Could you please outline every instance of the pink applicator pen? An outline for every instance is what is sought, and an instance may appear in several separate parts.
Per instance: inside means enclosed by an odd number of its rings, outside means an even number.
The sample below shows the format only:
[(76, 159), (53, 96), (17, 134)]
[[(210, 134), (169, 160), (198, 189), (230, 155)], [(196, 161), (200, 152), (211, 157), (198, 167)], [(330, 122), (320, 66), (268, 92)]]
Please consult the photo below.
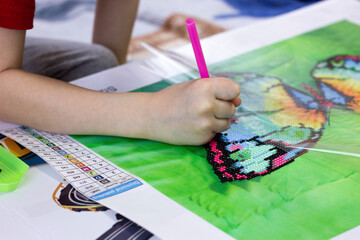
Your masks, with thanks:
[(208, 71), (204, 57), (201, 46), (195, 23), (195, 21), (193, 18), (189, 18), (186, 20), (186, 24), (188, 31), (190, 39), (192, 45), (196, 60), (197, 64), (200, 74), (201, 78), (208, 78), (210, 77)]
[[(206, 63), (204, 57), (200, 42), (197, 31), (195, 23), (195, 21), (193, 18), (189, 18), (186, 20), (186, 24), (188, 31), (190, 39), (193, 49), (198, 67), (201, 78), (210, 78)], [(230, 119), (234, 120), (237, 119), (233, 117)]]

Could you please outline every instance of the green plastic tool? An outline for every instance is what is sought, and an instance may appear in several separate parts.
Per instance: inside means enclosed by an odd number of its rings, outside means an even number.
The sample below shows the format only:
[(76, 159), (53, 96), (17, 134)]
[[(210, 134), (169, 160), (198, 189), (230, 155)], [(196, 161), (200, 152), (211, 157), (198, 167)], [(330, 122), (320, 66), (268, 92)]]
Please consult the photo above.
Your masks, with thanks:
[(18, 185), (21, 180), (25, 175), (29, 167), (29, 166), (1, 146), (0, 147), (0, 170), (1, 168), (0, 175), (0, 192), (6, 192), (11, 191), (17, 188)]

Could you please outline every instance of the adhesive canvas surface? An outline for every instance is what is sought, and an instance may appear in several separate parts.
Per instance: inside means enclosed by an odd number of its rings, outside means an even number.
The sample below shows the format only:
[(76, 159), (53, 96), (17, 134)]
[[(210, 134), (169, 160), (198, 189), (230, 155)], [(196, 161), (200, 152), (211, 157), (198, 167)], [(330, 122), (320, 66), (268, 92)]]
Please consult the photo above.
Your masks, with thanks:
[[(290, 163), (313, 148), (327, 129), (340, 130), (341, 135), (348, 137), (352, 134), (355, 140), (345, 145), (334, 138), (316, 150), (344, 155), (355, 155), (359, 150), (357, 146), (356, 137), (352, 132), (353, 127), (358, 130), (360, 123), (355, 122), (352, 128), (344, 129), (344, 124), (349, 119), (348, 115), (360, 114), (360, 56), (352, 55), (337, 55), (316, 64), (309, 74), (317, 85), (315, 89), (306, 84), (301, 85), (303, 90), (295, 88), (276, 77), (256, 74), (248, 72), (244, 73), (230, 72), (216, 75), (232, 78), (242, 86), (243, 103), (237, 111), (229, 129), (216, 135), (214, 139), (206, 146), (208, 154), (208, 160), (212, 165), (214, 171), (223, 182), (228, 181), (250, 179), (260, 175), (266, 175)], [(333, 115), (339, 115), (343, 122), (330, 125), (330, 119), (339, 117)], [(335, 149), (347, 150), (351, 152), (340, 152)]]
[[(211, 147), (221, 142), (228, 153), (237, 153), (244, 148), (244, 136), (224, 134), (218, 137), (206, 147), (175, 146), (151, 141), (113, 137), (91, 136), (73, 136), (80, 142), (127, 171), (140, 177), (158, 190), (215, 226), (236, 238), (249, 238), (262, 239), (266, 238), (287, 239), (297, 236), (312, 239), (327, 239), (360, 225), (360, 216), (356, 213), (360, 211), (359, 199), (360, 167), (357, 149), (360, 145), (360, 116), (358, 112), (359, 77), (360, 35), (360, 27), (347, 21), (342, 21), (324, 27), (209, 66), (211, 73), (232, 78), (242, 84), (244, 92), (242, 108), (237, 111), (237, 118), (242, 120), (232, 124), (248, 123), (239, 127), (238, 133), (244, 133), (244, 128), (248, 129), (248, 151), (230, 158), (236, 160), (225, 166), (234, 170), (228, 172), (230, 176), (222, 176), (223, 171), (210, 163), (225, 150)], [(247, 162), (262, 153), (254, 154), (251, 144), (268, 156), (260, 158), (254, 169)], [(251, 126), (260, 117), (267, 123), (275, 123), (271, 128)], [(165, 81), (139, 90), (158, 90), (167, 85)], [(284, 114), (284, 109), (292, 110), (285, 114), (292, 119), (277, 118), (276, 114)], [(345, 85), (332, 82), (330, 78), (335, 75), (338, 81), (346, 81)], [(251, 138), (251, 134), (264, 137), (270, 136), (266, 131), (274, 135), (266, 139)], [(235, 181), (237, 174), (245, 176), (250, 180)], [(279, 169), (268, 175), (270, 167), (276, 163)], [(260, 140), (275, 145), (275, 149), (260, 143)], [(307, 115), (299, 114), (302, 108), (311, 113)], [(262, 90), (251, 94), (255, 86)], [(180, 80), (187, 80), (186, 75), (179, 75)], [(270, 162), (265, 159), (276, 154)], [(297, 148), (286, 148), (292, 144)], [(278, 99), (281, 95), (286, 99)], [(283, 119), (282, 123), (275, 119)]]

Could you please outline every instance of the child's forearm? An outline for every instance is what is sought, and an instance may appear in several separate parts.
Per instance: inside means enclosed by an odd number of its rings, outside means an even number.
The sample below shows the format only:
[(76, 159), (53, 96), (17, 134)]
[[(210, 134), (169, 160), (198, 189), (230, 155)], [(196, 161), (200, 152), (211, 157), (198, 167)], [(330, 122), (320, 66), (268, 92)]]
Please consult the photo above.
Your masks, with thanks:
[(93, 91), (85, 89), (53, 79), (25, 72), (21, 70), (6, 70), (0, 74), (0, 119), (11, 122), (47, 131), (71, 134), (93, 134), (114, 135), (139, 138), (146, 138), (147, 134), (146, 117), (148, 108), (146, 106), (150, 101), (151, 93), (106, 93)]
[(85, 134), (110, 135), (137, 138), (144, 138), (176, 144), (198, 145), (206, 143), (218, 132), (224, 131), (230, 127), (230, 119), (235, 111), (235, 107), (240, 105), (241, 100), (238, 96), (240, 92), (240, 86), (229, 79), (219, 78), (199, 79), (174, 85), (155, 93), (105, 93), (85, 89), (53, 79), (25, 72), (21, 70), (10, 69), (0, 73), (0, 119), (38, 129), (53, 132), (69, 134)]

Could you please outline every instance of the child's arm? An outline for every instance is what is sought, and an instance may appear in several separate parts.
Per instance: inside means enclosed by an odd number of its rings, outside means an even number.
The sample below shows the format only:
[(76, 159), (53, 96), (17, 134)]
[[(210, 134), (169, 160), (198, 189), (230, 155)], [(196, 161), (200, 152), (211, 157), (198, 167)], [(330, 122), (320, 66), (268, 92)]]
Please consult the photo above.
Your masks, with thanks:
[(47, 131), (70, 134), (99, 134), (152, 139), (177, 144), (202, 144), (210, 140), (215, 133), (227, 129), (230, 123), (229, 119), (234, 113), (235, 106), (240, 104), (239, 94), (240, 90), (238, 84), (228, 79), (219, 78), (207, 79), (200, 79), (172, 86), (156, 93), (105, 93), (88, 90), (53, 79), (25, 72), (20, 69), (25, 32), (23, 31), (0, 28), (0, 119), (11, 122)]
[(224, 131), (228, 129), (230, 125), (230, 118), (235, 114), (235, 108), (241, 104), (241, 99), (238, 97), (240, 93), (240, 86), (235, 82), (226, 78), (208, 78), (204, 79), (198, 79), (178, 84), (173, 85), (161, 91), (154, 93), (150, 99), (149, 112), (145, 121), (148, 121), (147, 126), (147, 138), (155, 140), (167, 142), (175, 144), (194, 145), (204, 144), (212, 139), (216, 133)]
[(93, 42), (105, 46), (114, 52), (120, 65), (126, 62), (126, 58), (128, 47), (130, 41), (133, 25), (135, 21), (138, 4), (139, 0), (98, 0), (97, 3), (95, 18), (93, 36)]

